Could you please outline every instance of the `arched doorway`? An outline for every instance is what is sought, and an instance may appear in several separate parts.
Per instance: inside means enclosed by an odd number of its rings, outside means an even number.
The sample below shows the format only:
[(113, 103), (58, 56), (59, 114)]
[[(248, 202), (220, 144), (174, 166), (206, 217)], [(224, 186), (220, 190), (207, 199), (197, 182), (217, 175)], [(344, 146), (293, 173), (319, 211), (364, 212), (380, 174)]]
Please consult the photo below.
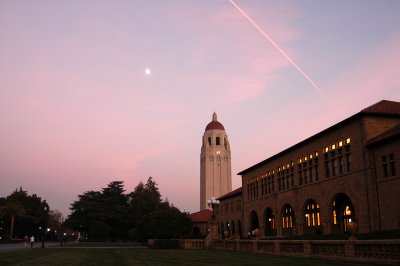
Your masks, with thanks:
[(339, 193), (335, 195), (335, 196), (332, 203), (332, 215), (333, 233), (340, 233), (347, 232), (348, 230), (348, 224), (354, 220), (356, 216), (355, 217), (355, 213), (353, 205), (350, 199), (346, 194), (342, 193)]
[(313, 199), (309, 199), (305, 202), (303, 214), (304, 212), (304, 234), (322, 234), (323, 230), (323, 227), (321, 222), (320, 207), (318, 203), (314, 200)]
[(194, 228), (193, 226), (192, 234), (195, 238), (199, 238), (201, 236), (201, 232), (199, 227), (195, 226)]
[(237, 235), (238, 233), (240, 237), (244, 236), (242, 234), (242, 228), (241, 221), (239, 220), (237, 220)]
[(226, 222), (226, 226), (225, 230), (227, 230), (227, 236), (225, 233), (224, 231), (224, 236), (227, 237), (229, 237), (231, 234), (231, 227), (232, 225), (228, 222)]
[(293, 208), (288, 204), (287, 204), (283, 206), (282, 211), (282, 234), (286, 236), (294, 235), (298, 234), (296, 232), (296, 225), (295, 214)]
[(276, 235), (275, 220), (275, 216), (273, 211), (271, 208), (267, 208), (265, 211), (265, 216), (264, 214), (265, 220), (265, 235), (268, 236), (274, 236)]
[(235, 235), (236, 233), (236, 228), (234, 220), (233, 222), (232, 220), (230, 224), (231, 224), (230, 228), (231, 228), (230, 232), (231, 230), (231, 235)]
[(259, 222), (257, 213), (254, 211), (253, 210), (250, 214), (250, 226), (251, 224), (250, 230), (254, 230), (258, 228), (259, 228)]

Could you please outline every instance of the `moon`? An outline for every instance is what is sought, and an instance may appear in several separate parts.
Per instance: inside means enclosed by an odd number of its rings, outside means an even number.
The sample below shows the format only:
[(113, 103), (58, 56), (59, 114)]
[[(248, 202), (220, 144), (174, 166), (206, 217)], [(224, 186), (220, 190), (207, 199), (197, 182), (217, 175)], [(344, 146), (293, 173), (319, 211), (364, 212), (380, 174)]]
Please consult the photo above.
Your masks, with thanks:
[(151, 70), (148, 68), (145, 69), (145, 74), (148, 75), (152, 74), (151, 73)]

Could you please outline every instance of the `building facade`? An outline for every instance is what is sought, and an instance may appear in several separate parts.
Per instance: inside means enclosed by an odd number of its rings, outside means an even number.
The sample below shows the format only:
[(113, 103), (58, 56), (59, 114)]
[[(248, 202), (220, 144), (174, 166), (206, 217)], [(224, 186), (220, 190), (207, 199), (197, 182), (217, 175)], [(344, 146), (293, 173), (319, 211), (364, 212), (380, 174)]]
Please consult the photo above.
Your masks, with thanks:
[(400, 102), (381, 101), (338, 123), (267, 159), (240, 172), (242, 179), (242, 191), (237, 191), (235, 197), (242, 200), (241, 212), (236, 212), (226, 207), (231, 198), (223, 196), (219, 198), (221, 203), (216, 218), (221, 230), (226, 228), (228, 222), (231, 226), (232, 221), (240, 221), (242, 233), (259, 229), (262, 235), (266, 237), (311, 234), (333, 234), (347, 232), (350, 223), (358, 222), (358, 231), (362, 233), (385, 230), (400, 230), (400, 198), (397, 194), (400, 189)]
[(202, 139), (202, 144), (200, 158), (200, 211), (204, 210), (208, 208), (207, 201), (213, 197), (219, 197), (232, 191), (231, 157), (231, 152), (227, 134), (226, 134), (224, 126), (218, 121), (215, 111), (212, 116), (212, 120), (206, 127)]

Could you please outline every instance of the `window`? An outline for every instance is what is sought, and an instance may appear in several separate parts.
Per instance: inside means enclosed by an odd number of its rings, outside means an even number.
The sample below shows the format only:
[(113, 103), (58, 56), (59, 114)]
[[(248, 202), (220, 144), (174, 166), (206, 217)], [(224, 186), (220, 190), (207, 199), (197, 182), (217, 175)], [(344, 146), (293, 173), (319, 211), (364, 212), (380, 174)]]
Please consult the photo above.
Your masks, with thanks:
[(220, 138), (218, 137), (216, 137), (216, 145), (220, 145)]
[(211, 145), (212, 144), (211, 141), (211, 137), (208, 137), (208, 144)]
[(388, 177), (389, 176), (388, 171), (387, 156), (385, 155), (386, 156), (382, 156), (382, 161), (383, 171), (383, 175), (384, 177)]
[(391, 176), (395, 176), (396, 175), (396, 171), (395, 164), (394, 156), (393, 154), (389, 154), (389, 163), (391, 172)]
[(252, 180), (248, 181), (247, 186), (247, 198), (249, 199), (253, 199), (258, 197), (258, 178), (253, 178)]
[(270, 194), (274, 192), (274, 174), (270, 172), (269, 171), (267, 178), (267, 193)]
[(341, 176), (344, 172), (344, 161), (342, 156), (340, 156), (339, 158), (338, 156), (339, 164), (339, 173)]
[(303, 157), (299, 159), (298, 164), (298, 175), (299, 185), (301, 185), (317, 181), (319, 179), (318, 172), (318, 152), (313, 152), (308, 155)]
[[(325, 174), (327, 178), (331, 176), (342, 175), (347, 171), (348, 172), (352, 171), (352, 160), (350, 148), (350, 143), (351, 141), (349, 137), (344, 140), (339, 140), (336, 144), (331, 144), (323, 149), (324, 155)], [(343, 155), (343, 145), (345, 152)]]
[(336, 226), (337, 222), (337, 218), (336, 205), (334, 200), (333, 205), (332, 213), (333, 219), (333, 224), (335, 224)]
[(267, 194), (267, 178), (264, 176), (262, 176), (261, 181), (261, 194), (262, 196)]
[(352, 171), (352, 161), (351, 154), (346, 154), (346, 158), (347, 170), (348, 172)]
[(284, 209), (282, 220), (282, 227), (285, 228), (292, 228), (295, 224), (294, 218), (294, 214), (293, 210), (290, 206), (286, 206)]
[(396, 174), (396, 169), (395, 165), (394, 154), (390, 154), (387, 156), (382, 156), (382, 161), (383, 173), (384, 177), (395, 176)]
[(236, 211), (241, 211), (242, 207), (241, 209), (241, 200), (236, 200)]
[(305, 223), (308, 227), (319, 226), (321, 223), (320, 215), (320, 211), (319, 204), (312, 200), (310, 200), (306, 207), (305, 212)]
[(332, 162), (332, 175), (335, 176), (336, 176), (337, 170), (337, 161), (336, 159), (332, 159), (331, 164)]

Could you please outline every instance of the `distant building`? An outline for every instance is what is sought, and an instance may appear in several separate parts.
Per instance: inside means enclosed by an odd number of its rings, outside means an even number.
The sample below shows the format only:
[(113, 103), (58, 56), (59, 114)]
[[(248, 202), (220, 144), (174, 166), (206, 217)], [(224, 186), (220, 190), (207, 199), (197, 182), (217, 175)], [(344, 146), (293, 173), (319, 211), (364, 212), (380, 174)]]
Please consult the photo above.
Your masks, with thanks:
[(192, 227), (192, 237), (204, 237), (208, 234), (209, 230), (212, 216), (212, 211), (208, 209), (205, 209), (205, 210), (194, 213), (189, 214), (189, 218), (190, 218), (193, 224)]
[(200, 158), (200, 211), (207, 209), (207, 201), (213, 197), (219, 197), (232, 191), (231, 157), (231, 152), (227, 134), (226, 134), (224, 126), (218, 121), (215, 111), (212, 116), (212, 121), (206, 126), (204, 134), (203, 134)]
[[(400, 102), (381, 101), (330, 127), (240, 172), (243, 187), (219, 197), (221, 203), (215, 212), (220, 233), (227, 229), (231, 234), (240, 234), (245, 237), (247, 233), (259, 228), (263, 237), (311, 234), (334, 234), (348, 231), (348, 224), (357, 220), (359, 232), (363, 233), (375, 231), (400, 229)], [(309, 118), (306, 123), (313, 122)]]

